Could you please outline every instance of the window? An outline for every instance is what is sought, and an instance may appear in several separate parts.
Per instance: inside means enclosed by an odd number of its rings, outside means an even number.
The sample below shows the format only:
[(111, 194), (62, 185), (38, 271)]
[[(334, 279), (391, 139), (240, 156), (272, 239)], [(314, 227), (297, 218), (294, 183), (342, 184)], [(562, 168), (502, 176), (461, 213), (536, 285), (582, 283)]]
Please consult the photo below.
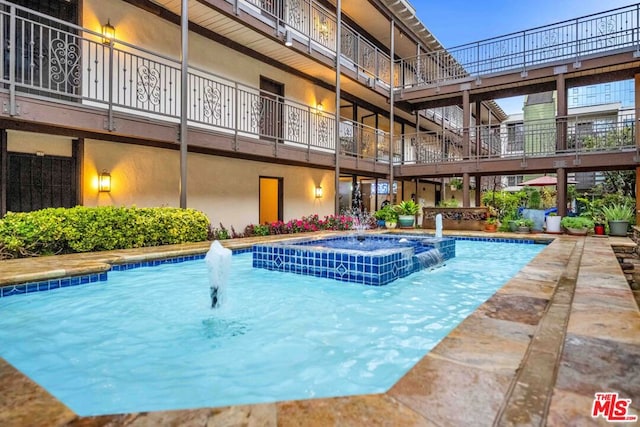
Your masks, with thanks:
[(507, 152), (523, 151), (524, 147), (524, 125), (521, 121), (517, 123), (507, 123)]
[(507, 176), (507, 185), (511, 187), (520, 185), (523, 181), (523, 175), (515, 175), (513, 176)]

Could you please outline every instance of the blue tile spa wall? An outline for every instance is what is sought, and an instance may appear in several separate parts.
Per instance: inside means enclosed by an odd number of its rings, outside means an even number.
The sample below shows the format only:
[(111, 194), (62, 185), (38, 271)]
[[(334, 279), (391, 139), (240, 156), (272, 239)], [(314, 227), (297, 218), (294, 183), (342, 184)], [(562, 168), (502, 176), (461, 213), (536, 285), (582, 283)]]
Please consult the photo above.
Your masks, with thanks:
[[(353, 237), (339, 237), (328, 239), (302, 241), (294, 244), (278, 243), (253, 245), (253, 267), (313, 276), (377, 286), (384, 285), (433, 264), (425, 263), (423, 256), (416, 252), (425, 253), (435, 249), (440, 251), (440, 259), (445, 260), (455, 256), (455, 240), (446, 238), (436, 239), (421, 236), (416, 238), (417, 246), (402, 246), (377, 250), (345, 250), (328, 248), (323, 245), (332, 245), (339, 241), (353, 240)], [(372, 240), (387, 241), (398, 241), (404, 237), (376, 236)]]

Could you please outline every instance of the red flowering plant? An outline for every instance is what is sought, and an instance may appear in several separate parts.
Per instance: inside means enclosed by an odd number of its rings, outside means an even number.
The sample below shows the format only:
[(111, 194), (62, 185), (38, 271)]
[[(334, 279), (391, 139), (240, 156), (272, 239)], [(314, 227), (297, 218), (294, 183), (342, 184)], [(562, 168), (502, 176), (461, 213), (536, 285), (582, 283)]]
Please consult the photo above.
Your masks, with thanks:
[(287, 234), (285, 233), (289, 232), (286, 230), (285, 223), (282, 221), (276, 221), (269, 224), (268, 223), (269, 229), (269, 235)]
[(351, 230), (353, 226), (353, 219), (351, 216), (343, 215), (331, 215), (329, 216), (325, 216), (325, 222), (328, 224), (326, 229), (333, 230), (342, 231), (347, 230)]
[(260, 225), (251, 224), (245, 227), (244, 236), (258, 236), (288, 234), (328, 230), (343, 231), (353, 229), (354, 221), (354, 217), (350, 215), (332, 215), (326, 216), (322, 220), (317, 213), (297, 219), (293, 219), (287, 222), (277, 221)]

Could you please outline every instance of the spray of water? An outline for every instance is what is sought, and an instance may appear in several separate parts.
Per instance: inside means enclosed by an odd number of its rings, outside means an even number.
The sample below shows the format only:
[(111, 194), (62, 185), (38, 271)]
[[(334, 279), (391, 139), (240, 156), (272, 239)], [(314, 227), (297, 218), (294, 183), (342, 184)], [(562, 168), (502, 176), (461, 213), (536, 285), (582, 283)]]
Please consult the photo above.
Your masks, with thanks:
[(217, 239), (212, 244), (205, 257), (205, 261), (207, 266), (209, 278), (211, 301), (211, 308), (218, 308), (224, 301), (225, 294), (228, 277), (231, 267), (231, 261), (232, 251), (223, 247)]

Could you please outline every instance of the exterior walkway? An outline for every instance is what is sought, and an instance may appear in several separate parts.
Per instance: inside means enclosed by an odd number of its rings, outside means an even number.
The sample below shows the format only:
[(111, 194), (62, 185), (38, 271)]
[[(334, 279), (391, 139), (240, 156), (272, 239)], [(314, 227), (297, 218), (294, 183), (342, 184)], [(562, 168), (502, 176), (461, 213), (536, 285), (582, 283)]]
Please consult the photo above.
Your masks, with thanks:
[[(620, 239), (589, 237), (553, 236), (540, 234), (535, 236), (553, 241), (502, 288), (465, 320), (384, 394), (280, 402), (268, 404), (92, 417), (79, 417), (48, 393), (0, 358), (0, 426), (140, 426), (163, 425), (186, 426), (336, 426), (468, 426), (609, 425), (602, 416), (593, 420), (591, 413), (595, 392), (619, 392), (620, 398), (631, 399), (631, 414), (640, 415), (640, 312), (611, 247)], [(206, 252), (209, 243), (169, 247), (5, 261), (0, 261), (1, 283), (49, 278), (57, 275), (104, 271), (112, 263)], [(225, 241), (226, 247), (244, 247), (263, 238)], [(475, 233), (481, 237), (515, 237), (511, 234)]]

